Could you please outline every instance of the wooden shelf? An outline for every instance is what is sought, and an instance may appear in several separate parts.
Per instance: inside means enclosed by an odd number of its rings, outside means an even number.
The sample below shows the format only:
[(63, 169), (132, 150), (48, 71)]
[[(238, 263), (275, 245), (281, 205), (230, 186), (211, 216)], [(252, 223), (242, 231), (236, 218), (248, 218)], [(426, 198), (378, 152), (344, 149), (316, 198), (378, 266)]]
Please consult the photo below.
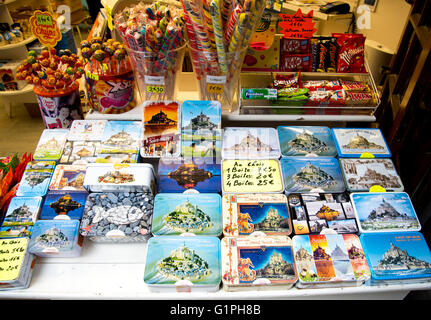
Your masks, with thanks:
[(38, 38), (34, 37), (32, 37), (25, 39), (25, 40), (18, 43), (9, 44), (4, 46), (0, 46), (0, 51), (5, 50), (13, 49), (16, 48), (24, 46), (36, 40)]
[(327, 14), (320, 12), (318, 6), (300, 6), (288, 3), (283, 3), (282, 8), (285, 11), (289, 11), (296, 12), (300, 8), (303, 14), (308, 14), (311, 10), (315, 11), (313, 13), (313, 18), (321, 20), (330, 21), (332, 21), (344, 19), (348, 19), (352, 18), (353, 13), (341, 14)]

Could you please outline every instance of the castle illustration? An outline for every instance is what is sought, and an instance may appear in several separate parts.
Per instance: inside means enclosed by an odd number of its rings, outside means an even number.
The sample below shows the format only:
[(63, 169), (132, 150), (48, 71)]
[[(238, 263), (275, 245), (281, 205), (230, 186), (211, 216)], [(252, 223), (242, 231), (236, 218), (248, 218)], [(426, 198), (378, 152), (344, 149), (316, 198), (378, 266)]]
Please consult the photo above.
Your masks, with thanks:
[(160, 110), (160, 112), (152, 116), (152, 118), (148, 121), (143, 124), (147, 126), (156, 125), (173, 125), (177, 124), (177, 121), (173, 120), (168, 118), (167, 114)]
[(343, 146), (344, 148), (351, 149), (384, 149), (384, 147), (372, 142), (370, 142), (364, 137), (359, 134), (356, 135), (356, 136), (350, 139), (349, 143)]
[(195, 117), (190, 120), (190, 124), (183, 129), (187, 129), (192, 130), (204, 129), (208, 129), (212, 130), (217, 128), (217, 125), (211, 122), (209, 117), (202, 112), (199, 115)]
[(391, 241), (390, 247), (383, 255), (376, 268), (376, 270), (397, 270), (414, 269), (431, 268), (431, 264), (425, 261), (421, 260), (409, 255), (408, 250), (403, 250), (395, 245)]
[(329, 150), (329, 147), (323, 142), (314, 136), (310, 134), (305, 131), (301, 133), (297, 134), (295, 138), (290, 141), (289, 141), (288, 145), (294, 150), (296, 150), (300, 152), (323, 152)]

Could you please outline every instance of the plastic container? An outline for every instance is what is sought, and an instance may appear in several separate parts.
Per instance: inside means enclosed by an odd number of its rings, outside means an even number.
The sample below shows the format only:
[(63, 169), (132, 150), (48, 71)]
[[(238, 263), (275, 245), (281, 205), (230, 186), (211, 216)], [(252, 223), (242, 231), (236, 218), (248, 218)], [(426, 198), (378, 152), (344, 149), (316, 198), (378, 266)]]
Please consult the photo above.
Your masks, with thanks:
[(2, 226), (21, 225), (31, 225), (35, 223), (39, 216), (40, 211), (42, 204), (42, 197), (38, 196), (36, 197), (13, 197), (9, 205), (5, 216), (3, 220)]
[(331, 131), (328, 127), (320, 126), (279, 126), (277, 129), (278, 137), (282, 156), (293, 156), (316, 157), (337, 157), (337, 152)]
[(293, 257), (292, 240), (286, 236), (252, 236), (248, 237), (227, 237), (222, 239), (221, 245), (222, 261), (223, 289), (227, 291), (238, 291), (251, 290), (255, 291), (266, 290), (286, 290), (291, 288), (297, 281), (297, 274)]
[(184, 292), (214, 292), (219, 290), (221, 279), (221, 266), (220, 241), (217, 237), (205, 236), (166, 236), (162, 237), (154, 237), (148, 240), (148, 244), (144, 276), (144, 280), (150, 290), (154, 292), (167, 292), (171, 291)]
[(371, 270), (371, 285), (386, 285), (429, 282), (431, 279), (431, 253), (426, 241), (421, 233), (417, 232), (389, 232), (387, 233), (379, 233), (361, 234), (360, 238)]
[(47, 193), (51, 178), (54, 171), (55, 165), (55, 161), (33, 161), (28, 163), (22, 177), (18, 188), (16, 194), (18, 196), (43, 196)]
[(86, 172), (86, 165), (56, 165), (49, 187), (49, 190), (56, 190), (79, 191), (86, 191), (83, 185)]
[(55, 161), (59, 160), (62, 154), (68, 133), (69, 131), (66, 129), (45, 129), (42, 133), (39, 140), (35, 151), (33, 156), (34, 160), (40, 161), (45, 160), (51, 160)]
[(256, 194), (224, 194), (222, 198), (223, 220), (223, 232), (224, 236), (252, 236), (259, 235), (263, 236), (268, 235), (282, 235), (287, 236), (291, 234), (292, 230), (291, 217), (287, 202), (287, 197), (283, 194)]
[(155, 236), (178, 235), (220, 236), (222, 233), (222, 221), (221, 198), (219, 194), (213, 194), (209, 193), (203, 194), (188, 194), (158, 193), (154, 200), (154, 211), (152, 225), (152, 234)]
[(67, 139), (69, 141), (101, 141), (102, 137), (107, 120), (76, 120), (72, 122)]
[(40, 214), (40, 220), (80, 220), (83, 214), (88, 193), (85, 191), (49, 191), (46, 196)]
[(408, 194), (404, 192), (370, 192), (368, 193), (354, 193), (350, 194), (352, 205), (354, 209), (360, 233), (377, 233), (394, 232), (419, 231), (421, 226), (412, 203)]
[(351, 192), (368, 191), (375, 186), (383, 187), (386, 191), (393, 191), (400, 192), (404, 190), (404, 187), (400, 178), (391, 159), (352, 159), (342, 158), (340, 160), (340, 164), (347, 190)]
[(29, 252), (40, 257), (75, 257), (80, 256), (83, 240), (79, 233), (79, 220), (38, 220), (35, 224), (29, 244)]
[(297, 235), (293, 237), (294, 257), (298, 275), (298, 279), (297, 288), (317, 288), (342, 287), (359, 286), (370, 279), (370, 269), (365, 256), (359, 237), (354, 234), (345, 234), (341, 235), (333, 234), (329, 235)]

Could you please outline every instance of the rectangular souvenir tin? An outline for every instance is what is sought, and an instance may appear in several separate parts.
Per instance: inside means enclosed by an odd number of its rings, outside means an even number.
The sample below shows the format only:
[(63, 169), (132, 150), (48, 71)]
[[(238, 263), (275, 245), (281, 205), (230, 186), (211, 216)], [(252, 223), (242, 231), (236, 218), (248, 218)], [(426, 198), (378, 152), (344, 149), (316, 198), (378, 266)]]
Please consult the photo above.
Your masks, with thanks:
[(88, 191), (95, 192), (143, 192), (155, 194), (155, 190), (156, 184), (155, 180), (154, 169), (152, 165), (147, 163), (139, 163), (135, 164), (92, 164), (87, 166), (87, 169), (84, 182), (84, 186)]
[(47, 193), (51, 178), (54, 171), (55, 165), (55, 161), (33, 161), (28, 163), (22, 177), (18, 188), (16, 194), (18, 196), (43, 196)]
[(220, 134), (212, 136), (192, 135), (187, 136), (192, 138), (189, 140), (182, 140), (181, 145), (181, 157), (212, 157), (221, 158), (222, 142)]
[(223, 233), (225, 237), (232, 236), (263, 235), (282, 235), (286, 236), (290, 235), (292, 231), (291, 218), (287, 202), (287, 197), (283, 194), (256, 194), (224, 194), (222, 198), (223, 226)]
[(222, 266), (222, 273), (223, 289), (227, 291), (256, 290), (264, 290), (289, 289), (297, 282), (297, 275), (292, 247), (292, 240), (286, 236), (255, 236), (250, 237), (224, 237), (221, 242)]
[(95, 163), (97, 158), (98, 153), (97, 151), (100, 145), (100, 141), (67, 141), (64, 148), (63, 153), (59, 161), (60, 164), (69, 164), (80, 165), (84, 164)]
[(86, 173), (87, 165), (56, 165), (49, 187), (49, 190), (54, 190), (81, 191), (85, 191), (84, 184), (83, 186)]
[(329, 234), (325, 235), (297, 235), (293, 237), (294, 256), (299, 280), (296, 286), (300, 288), (343, 287), (354, 286), (359, 286), (370, 279), (371, 273), (359, 237), (354, 234)]
[(280, 148), (277, 136), (277, 131), (273, 128), (258, 128), (228, 127), (224, 129), (223, 136), (222, 159), (280, 159)]
[(220, 241), (217, 237), (207, 236), (193, 236), (189, 237), (179, 236), (165, 236), (161, 237), (152, 237), (148, 242), (144, 279), (150, 290), (156, 292), (166, 291), (189, 292), (203, 291), (206, 292), (214, 292), (219, 290), (221, 279), (221, 264)]
[(2, 226), (0, 229), (0, 238), (7, 238), (30, 237), (33, 229), (33, 225), (23, 224), (22, 225), (18, 225)]
[(107, 153), (138, 153), (138, 151), (142, 135), (142, 122), (138, 121), (108, 121), (105, 126), (100, 146), (98, 150), (98, 154)]
[(181, 127), (181, 102), (177, 101), (145, 101), (143, 105), (143, 125), (144, 129), (143, 136), (143, 145), (140, 150), (141, 156), (145, 158), (174, 156), (175, 157), (179, 156), (181, 145), (180, 133)]
[(40, 211), (42, 204), (42, 197), (16, 197), (12, 198), (7, 210), (5, 217), (3, 221), (3, 226), (17, 225), (24, 225), (26, 224), (31, 225), (35, 223), (39, 216)]
[(279, 142), (282, 156), (326, 157), (337, 157), (337, 151), (331, 131), (328, 127), (322, 126), (279, 126), (277, 129)]
[(76, 257), (80, 255), (82, 246), (82, 242), (83, 240), (79, 233), (79, 220), (38, 220), (35, 224), (28, 248), (29, 252), (40, 257)]
[(283, 181), (281, 173), (280, 163), (278, 159), (240, 159), (236, 160), (230, 159), (222, 161), (222, 181), (223, 193), (282, 193), (284, 189)]
[(187, 235), (218, 236), (222, 235), (222, 221), (221, 198), (219, 194), (208, 193), (196, 194), (190, 194), (158, 193), (154, 200), (154, 210), (152, 224), (152, 234), (155, 236), (178, 235)]
[(350, 194), (351, 200), (355, 213), (358, 225), (361, 233), (373, 233), (416, 231), (420, 230), (421, 226), (412, 203), (408, 194), (404, 192), (371, 192), (367, 193), (354, 193)]
[(44, 201), (40, 215), (40, 219), (45, 220), (80, 220), (83, 214), (88, 193), (85, 191), (49, 191), (46, 196)]
[(404, 190), (404, 187), (400, 178), (391, 159), (351, 159), (343, 158), (339, 160), (347, 190), (351, 192), (370, 191), (370, 188), (374, 186), (380, 186), (389, 191), (395, 191), (400, 192)]
[(158, 165), (158, 191), (161, 193), (182, 193), (180, 192), (195, 190), (201, 193), (217, 193), (221, 192), (221, 165), (213, 158), (160, 158)]
[(74, 120), (71, 125), (67, 139), (69, 141), (101, 141), (102, 137), (107, 120)]
[(113, 154), (105, 153), (100, 153), (102, 154), (98, 154), (98, 155), (95, 162), (98, 163), (111, 163), (115, 164), (132, 163), (138, 163), (138, 158), (139, 158), (138, 154), (134, 153), (111, 153)]
[[(200, 101), (196, 100), (194, 101), (188, 100), (183, 102), (181, 116), (181, 128), (182, 134), (188, 133), (201, 134), (206, 136), (211, 135), (213, 131), (221, 131), (221, 104), (217, 101)], [(192, 140), (186, 137), (181, 140)]]
[(351, 158), (358, 158), (365, 153), (371, 154), (375, 157), (388, 158), (392, 155), (381, 131), (377, 128), (333, 128), (332, 131), (338, 154), (340, 158), (344, 157)]
[(345, 186), (338, 160), (334, 158), (324, 157), (318, 157), (314, 158), (310, 157), (283, 157), (280, 161), (286, 194), (293, 193), (320, 192), (336, 193), (345, 191)]
[(63, 150), (69, 130), (67, 129), (45, 129), (42, 133), (33, 156), (34, 160), (52, 160), (56, 161), (59, 160), (62, 154)]
[(360, 238), (371, 270), (371, 284), (386, 284), (421, 283), (431, 281), (431, 255), (430, 250), (423, 236), (420, 232), (389, 232), (387, 233), (377, 233), (361, 234)]
[(151, 235), (151, 223), (153, 211), (154, 198), (150, 194), (139, 192), (97, 192), (88, 195), (82, 220), (80, 230), (80, 234), (95, 242), (145, 242)]

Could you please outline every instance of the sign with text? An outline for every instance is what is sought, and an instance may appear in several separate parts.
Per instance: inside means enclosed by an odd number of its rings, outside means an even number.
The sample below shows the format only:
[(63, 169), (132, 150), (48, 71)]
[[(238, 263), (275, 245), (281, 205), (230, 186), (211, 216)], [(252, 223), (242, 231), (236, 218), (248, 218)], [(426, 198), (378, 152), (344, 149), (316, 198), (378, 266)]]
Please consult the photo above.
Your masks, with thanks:
[(37, 37), (41, 44), (51, 48), (56, 46), (56, 45), (62, 38), (60, 30), (55, 19), (50, 12), (44, 11), (36, 10), (33, 15), (30, 19), (30, 24), (32, 33)]
[(299, 9), (294, 15), (284, 14), (279, 14), (282, 21), (279, 22), (279, 26), (282, 28), (282, 32), (285, 38), (309, 38), (313, 37), (313, 34), (318, 30), (314, 28), (315, 22), (312, 21), (313, 16), (313, 9), (308, 14), (304, 16), (301, 10)]
[(26, 254), (27, 242), (28, 240), (25, 238), (17, 238), (15, 239), (1, 239), (0, 246), (0, 281), (12, 281), (18, 278), (21, 267), (24, 260), (25, 252)]

